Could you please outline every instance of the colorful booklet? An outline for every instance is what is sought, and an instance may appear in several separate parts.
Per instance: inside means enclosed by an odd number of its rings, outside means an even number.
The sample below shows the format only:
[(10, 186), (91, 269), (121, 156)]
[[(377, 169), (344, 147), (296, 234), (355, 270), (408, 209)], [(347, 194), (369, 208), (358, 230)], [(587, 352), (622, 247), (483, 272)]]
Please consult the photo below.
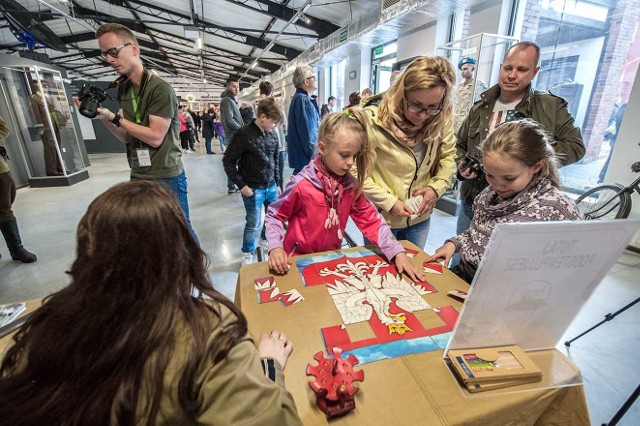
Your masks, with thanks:
[(448, 355), (454, 370), (466, 385), (475, 384), (481, 384), (490, 382), (521, 381), (527, 379), (541, 380), (542, 372), (518, 345), (499, 347), (458, 350), (449, 350)]

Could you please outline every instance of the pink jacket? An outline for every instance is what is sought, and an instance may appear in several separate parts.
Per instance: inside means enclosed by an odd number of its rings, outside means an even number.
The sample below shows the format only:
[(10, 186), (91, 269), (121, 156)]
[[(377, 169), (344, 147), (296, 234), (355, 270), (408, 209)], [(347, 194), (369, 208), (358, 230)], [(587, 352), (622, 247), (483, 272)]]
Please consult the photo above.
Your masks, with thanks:
[[(351, 174), (340, 177), (326, 171), (317, 155), (301, 172), (292, 178), (276, 201), (269, 206), (266, 217), (266, 235), (270, 249), (283, 248), (288, 255), (312, 253), (340, 248), (349, 216), (366, 238), (378, 247), (389, 261), (405, 250), (393, 235), (374, 205), (358, 190), (357, 182)], [(288, 219), (288, 227), (285, 233), (284, 224)]]
[(180, 133), (181, 133), (187, 130), (187, 125), (186, 127), (187, 119), (182, 112), (179, 112), (180, 128)]

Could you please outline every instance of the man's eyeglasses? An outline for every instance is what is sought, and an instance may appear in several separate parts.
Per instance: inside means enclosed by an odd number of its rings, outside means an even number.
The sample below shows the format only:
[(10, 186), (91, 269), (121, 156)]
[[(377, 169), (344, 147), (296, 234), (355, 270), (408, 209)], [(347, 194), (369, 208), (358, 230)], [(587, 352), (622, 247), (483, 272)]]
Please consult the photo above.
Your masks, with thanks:
[(106, 60), (110, 56), (115, 59), (117, 59), (119, 55), (120, 50), (124, 49), (123, 48), (132, 44), (133, 43), (129, 42), (112, 48), (105, 51), (101, 51), (101, 53), (102, 57)]
[(304, 79), (306, 80), (313, 79), (314, 79), (315, 81), (316, 77), (317, 76), (314, 75), (310, 76)]
[(437, 115), (441, 113), (443, 109), (443, 100), (437, 108), (424, 108), (412, 103), (405, 99), (407, 111), (413, 114), (418, 115), (426, 114), (427, 115), (433, 116)]

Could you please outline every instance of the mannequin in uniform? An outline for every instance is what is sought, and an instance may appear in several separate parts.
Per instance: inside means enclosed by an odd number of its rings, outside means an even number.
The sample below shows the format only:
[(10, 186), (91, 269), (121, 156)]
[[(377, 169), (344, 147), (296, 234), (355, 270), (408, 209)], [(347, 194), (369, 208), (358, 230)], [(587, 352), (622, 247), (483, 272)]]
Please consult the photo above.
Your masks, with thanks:
[[(56, 141), (52, 132), (49, 126), (47, 117), (50, 113), (55, 114), (55, 110), (53, 110), (53, 105), (47, 100), (48, 107), (45, 107), (45, 98), (36, 87), (35, 93), (29, 98), (35, 117), (37, 130), (42, 139), (44, 150), (45, 169), (48, 176), (63, 176), (62, 167), (56, 149)], [(57, 122), (57, 119), (51, 118), (51, 121), (54, 127), (55, 135), (60, 143), (60, 123)]]
[[(12, 259), (26, 263), (36, 262), (36, 255), (25, 250), (21, 242), (16, 219), (11, 208), (16, 195), (16, 187), (10, 172), (4, 147), (0, 147), (0, 230), (3, 235), (9, 249)], [(1, 116), (0, 118), (0, 140), (4, 139), (9, 133), (9, 129)]]
[[(463, 80), (456, 88), (454, 95), (454, 132), (456, 133), (467, 116), (472, 104), (480, 99), (480, 94), (488, 89), (487, 85), (480, 80), (476, 80), (476, 84), (475, 91), (473, 87), (476, 63), (474, 58), (468, 56), (462, 58), (458, 64), (458, 69), (460, 70)], [(473, 102), (471, 99), (473, 91)]]

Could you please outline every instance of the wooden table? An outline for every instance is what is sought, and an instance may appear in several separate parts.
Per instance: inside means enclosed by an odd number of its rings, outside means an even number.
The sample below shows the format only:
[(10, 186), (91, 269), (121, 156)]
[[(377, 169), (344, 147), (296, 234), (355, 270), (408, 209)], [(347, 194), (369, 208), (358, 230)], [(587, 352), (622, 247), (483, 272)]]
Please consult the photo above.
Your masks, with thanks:
[[(555, 384), (579, 381), (580, 371), (556, 350), (529, 353), (533, 360), (545, 373), (543, 381), (511, 388), (474, 394), (470, 394), (459, 385), (443, 360), (443, 350), (437, 350), (369, 363), (357, 367), (365, 371), (365, 378), (356, 397), (356, 410), (344, 417), (332, 420), (331, 424), (348, 425), (422, 424), (428, 425), (445, 424), (503, 424), (523, 425), (548, 424), (589, 425), (589, 418), (582, 386), (550, 387), (552, 375)], [(245, 266), (240, 271), (236, 293), (236, 302), (247, 316), (250, 332), (256, 339), (262, 333), (275, 329), (283, 331), (295, 345), (285, 370), (287, 387), (293, 395), (301, 418), (305, 425), (329, 424), (324, 415), (316, 406), (314, 394), (308, 386), (310, 379), (305, 373), (307, 364), (314, 363), (313, 354), (325, 350), (320, 328), (342, 324), (342, 320), (325, 285), (303, 287), (295, 261), (286, 276), (275, 276), (276, 282), (281, 292), (293, 289), (299, 290), (305, 300), (288, 308), (278, 302), (258, 304), (253, 280), (270, 275), (267, 264), (263, 262)], [(452, 305), (457, 309), (462, 305), (445, 294), (452, 289), (467, 289), (468, 285), (447, 270), (441, 275), (427, 275), (428, 280), (438, 289), (437, 293), (423, 296), (432, 307)], [(426, 322), (438, 325), (439, 318), (433, 312), (421, 314)], [(427, 256), (421, 250), (414, 258), (415, 265), (421, 265)], [(410, 243), (402, 242), (406, 247), (418, 249)], [(359, 332), (357, 326), (350, 331)]]

